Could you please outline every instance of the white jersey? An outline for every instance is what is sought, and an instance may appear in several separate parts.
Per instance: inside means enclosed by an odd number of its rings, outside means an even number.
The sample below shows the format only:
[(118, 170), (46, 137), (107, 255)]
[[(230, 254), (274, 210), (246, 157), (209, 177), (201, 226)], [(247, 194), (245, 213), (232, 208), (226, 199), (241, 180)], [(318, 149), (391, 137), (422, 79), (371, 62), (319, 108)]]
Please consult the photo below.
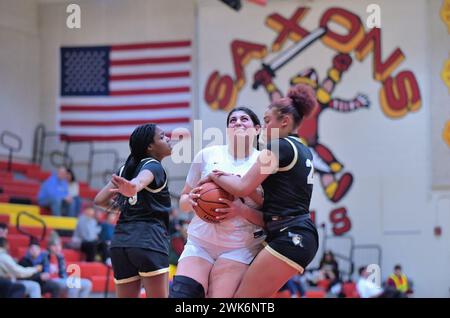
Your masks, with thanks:
[[(229, 220), (223, 221), (219, 223), (209, 223), (204, 221), (196, 215), (195, 215), (188, 227), (188, 236), (215, 245), (224, 247), (237, 248), (248, 247), (262, 242), (264, 237), (255, 238), (254, 233), (262, 230), (260, 227), (251, 223), (241, 216), (237, 216)], [(196, 156), (189, 171), (186, 182), (192, 187), (196, 186), (197, 182), (215, 169), (243, 176), (252, 166), (256, 161), (260, 152), (255, 149), (248, 158), (235, 160), (229, 152), (227, 144), (223, 146), (214, 146), (208, 147), (200, 151)], [(258, 208), (253, 200), (248, 197), (244, 199), (246, 204), (254, 208)]]

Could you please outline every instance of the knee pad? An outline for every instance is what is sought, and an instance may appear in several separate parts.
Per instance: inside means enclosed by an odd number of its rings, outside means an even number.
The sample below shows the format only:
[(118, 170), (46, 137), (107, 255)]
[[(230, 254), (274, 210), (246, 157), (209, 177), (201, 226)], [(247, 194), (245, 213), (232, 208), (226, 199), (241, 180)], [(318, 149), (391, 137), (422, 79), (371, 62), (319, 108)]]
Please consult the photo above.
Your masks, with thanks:
[(175, 275), (171, 286), (169, 294), (169, 298), (205, 298), (205, 292), (203, 286), (195, 280), (189, 277), (180, 275)]

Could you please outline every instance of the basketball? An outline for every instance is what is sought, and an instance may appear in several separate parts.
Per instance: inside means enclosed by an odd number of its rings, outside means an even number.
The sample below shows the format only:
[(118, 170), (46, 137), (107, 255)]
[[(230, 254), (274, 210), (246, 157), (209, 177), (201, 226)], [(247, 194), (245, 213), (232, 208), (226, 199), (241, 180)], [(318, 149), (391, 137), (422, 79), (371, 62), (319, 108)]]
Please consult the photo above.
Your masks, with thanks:
[(219, 197), (233, 201), (235, 197), (217, 185), (213, 182), (209, 182), (202, 185), (202, 190), (198, 193), (200, 196), (197, 201), (198, 206), (194, 206), (194, 209), (197, 215), (203, 220), (210, 223), (219, 223), (219, 221), (215, 219), (217, 215), (218, 216), (223, 215), (222, 213), (215, 212), (215, 209), (222, 208), (226, 208), (229, 206), (219, 201)]

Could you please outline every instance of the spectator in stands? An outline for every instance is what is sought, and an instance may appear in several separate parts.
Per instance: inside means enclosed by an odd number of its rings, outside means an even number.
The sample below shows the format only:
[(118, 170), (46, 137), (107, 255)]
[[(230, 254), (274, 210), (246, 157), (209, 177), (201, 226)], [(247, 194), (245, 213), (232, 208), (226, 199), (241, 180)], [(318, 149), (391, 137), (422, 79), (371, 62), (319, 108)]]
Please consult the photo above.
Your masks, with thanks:
[(58, 216), (65, 215), (69, 215), (71, 210), (74, 210), (73, 206), (74, 202), (73, 198), (69, 194), (69, 188), (67, 180), (67, 171), (63, 166), (57, 170), (57, 173), (51, 175), (41, 186), (38, 196), (38, 204), (42, 207), (50, 208), (53, 215)]
[(383, 293), (383, 289), (379, 286), (369, 279), (369, 274), (367, 271), (367, 266), (363, 266), (359, 268), (359, 279), (357, 283), (357, 290), (361, 298), (375, 298), (379, 297)]
[[(40, 265), (29, 267), (24, 267), (16, 263), (13, 258), (9, 254), (9, 245), (6, 238), (0, 237), (0, 279), (1, 279), (3, 288), (8, 288), (8, 290), (2, 290), (10, 297), (20, 297), (22, 291), (25, 290), (25, 294), (32, 298), (41, 298), (41, 288), (38, 282), (26, 279), (31, 277), (42, 270), (42, 266)], [(17, 279), (23, 279), (21, 280), (15, 280)]]
[(102, 252), (106, 254), (106, 259), (105, 264), (109, 266), (111, 265), (110, 253), (109, 250), (113, 236), (117, 220), (117, 216), (118, 214), (113, 212), (109, 212), (106, 216), (106, 220), (100, 223), (101, 227), (101, 231), (99, 237), (100, 241), (101, 242), (99, 243), (104, 245), (100, 247), (100, 250), (105, 250)]
[(52, 298), (56, 298), (60, 296), (61, 289), (59, 285), (55, 282), (50, 279), (49, 257), (47, 252), (42, 252), (39, 243), (35, 238), (30, 238), (30, 244), (29, 249), (26, 255), (20, 260), (19, 264), (25, 267), (32, 267), (41, 266), (42, 270), (29, 278), (32, 280), (39, 283), (43, 294), (50, 293)]
[(328, 249), (324, 254), (320, 262), (319, 268), (322, 279), (328, 280), (327, 292), (332, 291), (333, 294), (339, 294), (340, 290), (340, 282), (339, 267), (334, 255), (332, 251)]
[(79, 184), (76, 179), (74, 172), (70, 169), (67, 169), (68, 195), (72, 198), (73, 202), (70, 206), (69, 211), (69, 216), (74, 217), (78, 217), (79, 214), (81, 210), (81, 206), (82, 202), (80, 196), (80, 189)]
[(0, 223), (0, 238), (7, 238), (8, 232), (8, 225), (5, 223)]
[(100, 240), (104, 242), (109, 246), (113, 235), (116, 222), (116, 214), (114, 213), (108, 213), (106, 217), (105, 221), (104, 221), (100, 223), (101, 229), (100, 235), (99, 236)]
[(86, 261), (91, 262), (95, 261), (97, 253), (101, 253), (100, 254), (102, 261), (106, 263), (109, 262), (109, 254), (108, 248), (105, 242), (100, 241), (99, 236), (101, 228), (97, 221), (95, 217), (95, 210), (90, 207), (84, 210), (82, 215), (78, 219), (77, 225), (73, 235), (72, 242), (76, 245), (74, 246), (79, 246), (80, 250), (86, 255)]
[(50, 266), (50, 271), (52, 274), (56, 274), (56, 278), (51, 279), (58, 284), (62, 290), (66, 290), (68, 298), (88, 298), (90, 293), (92, 289), (92, 284), (90, 280), (82, 278), (74, 277), (69, 278), (67, 274), (66, 267), (66, 262), (62, 250), (62, 246), (60, 240), (49, 241), (48, 249)]
[(393, 273), (388, 277), (387, 282), (387, 286), (390, 286), (400, 292), (406, 295), (412, 293), (412, 288), (411, 290), (410, 285), (407, 277), (403, 272), (402, 274), (402, 269), (401, 265), (397, 264), (394, 268), (394, 273)]
[(305, 278), (303, 275), (297, 274), (287, 281), (284, 286), (279, 290), (282, 291), (287, 289), (290, 293), (292, 298), (304, 297), (306, 294), (306, 283)]

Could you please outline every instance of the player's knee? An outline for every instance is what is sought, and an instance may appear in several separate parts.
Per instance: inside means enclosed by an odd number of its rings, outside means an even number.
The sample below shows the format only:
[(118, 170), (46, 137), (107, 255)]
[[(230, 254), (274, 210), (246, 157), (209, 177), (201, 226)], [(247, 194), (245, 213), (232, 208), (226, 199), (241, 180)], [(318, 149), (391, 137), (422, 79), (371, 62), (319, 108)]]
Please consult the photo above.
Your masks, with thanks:
[(205, 298), (205, 292), (203, 286), (195, 280), (189, 277), (180, 275), (175, 275), (173, 279), (172, 285), (169, 294), (169, 298)]

